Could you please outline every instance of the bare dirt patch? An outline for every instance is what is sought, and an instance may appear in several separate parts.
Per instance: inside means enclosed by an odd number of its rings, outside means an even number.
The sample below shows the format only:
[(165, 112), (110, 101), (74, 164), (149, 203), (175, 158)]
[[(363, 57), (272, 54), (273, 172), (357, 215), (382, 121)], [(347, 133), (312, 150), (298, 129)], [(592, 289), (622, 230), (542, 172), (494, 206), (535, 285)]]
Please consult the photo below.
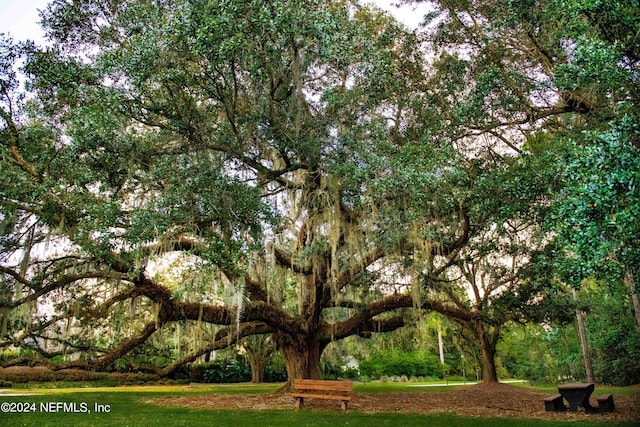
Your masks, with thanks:
[[(607, 414), (586, 414), (582, 412), (573, 413), (567, 412), (557, 413), (545, 411), (543, 400), (546, 394), (506, 384), (479, 384), (464, 387), (451, 391), (434, 392), (380, 393), (355, 393), (348, 409), (370, 413), (376, 412), (395, 413), (449, 413), (465, 416), (500, 417), (541, 419), (574, 420), (596, 420), (614, 423), (625, 422), (640, 422), (640, 395), (628, 396), (614, 396), (616, 410)], [(254, 410), (283, 409), (293, 410), (293, 400), (287, 393), (240, 395), (205, 395), (173, 397), (165, 397), (151, 400), (154, 404), (216, 409), (250, 409)], [(317, 410), (340, 411), (340, 402), (310, 399), (305, 402), (305, 410)], [(598, 406), (594, 397), (591, 405)]]

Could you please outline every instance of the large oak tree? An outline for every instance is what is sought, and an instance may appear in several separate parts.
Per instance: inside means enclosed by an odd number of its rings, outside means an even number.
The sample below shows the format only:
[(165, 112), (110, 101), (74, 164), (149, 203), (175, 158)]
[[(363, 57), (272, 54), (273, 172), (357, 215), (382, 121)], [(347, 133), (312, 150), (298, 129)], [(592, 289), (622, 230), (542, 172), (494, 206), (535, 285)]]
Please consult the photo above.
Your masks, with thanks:
[[(469, 223), (463, 202), (438, 185), (455, 167), (455, 152), (429, 135), (418, 88), (425, 68), (416, 37), (384, 14), (343, 1), (169, 2), (109, 2), (87, 0), (52, 2), (42, 16), (54, 46), (43, 50), (25, 48), (27, 77), (35, 97), (25, 104), (10, 86), (3, 86), (2, 171), (2, 226), (3, 346), (31, 347), (41, 356), (84, 354), (61, 365), (107, 369), (141, 346), (149, 353), (162, 335), (183, 331), (172, 362), (157, 371), (164, 374), (215, 349), (224, 348), (251, 334), (270, 334), (285, 356), (289, 377), (320, 377), (320, 355), (329, 342), (357, 334), (391, 331), (403, 325), (403, 309), (420, 305), (403, 270), (408, 247), (446, 256), (468, 241)], [(418, 244), (410, 238), (417, 223), (436, 231)]]

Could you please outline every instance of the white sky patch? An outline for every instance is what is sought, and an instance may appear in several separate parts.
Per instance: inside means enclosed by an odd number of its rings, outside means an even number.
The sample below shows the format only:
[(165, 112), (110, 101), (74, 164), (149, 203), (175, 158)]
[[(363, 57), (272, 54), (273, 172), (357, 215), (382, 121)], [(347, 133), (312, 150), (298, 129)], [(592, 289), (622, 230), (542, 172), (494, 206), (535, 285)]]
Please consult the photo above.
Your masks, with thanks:
[(4, 33), (9, 35), (15, 40), (25, 40), (30, 39), (39, 43), (44, 41), (44, 32), (39, 24), (40, 18), (38, 10), (44, 10), (49, 2), (49, 0), (0, 0), (0, 33)]
[(363, 0), (362, 4), (372, 4), (391, 13), (396, 19), (402, 22), (410, 28), (415, 29), (422, 23), (426, 14), (434, 9), (433, 7), (429, 2), (421, 3), (417, 5), (403, 5), (399, 7), (396, 6), (398, 0)]

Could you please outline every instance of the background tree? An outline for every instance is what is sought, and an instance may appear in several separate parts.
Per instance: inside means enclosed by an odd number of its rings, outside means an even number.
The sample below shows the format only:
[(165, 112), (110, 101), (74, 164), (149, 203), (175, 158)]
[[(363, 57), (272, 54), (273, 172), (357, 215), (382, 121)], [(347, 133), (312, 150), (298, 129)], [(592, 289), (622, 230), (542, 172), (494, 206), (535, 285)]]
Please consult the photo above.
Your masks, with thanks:
[[(548, 207), (557, 195), (571, 194), (576, 182), (587, 185), (586, 174), (593, 173), (583, 167), (568, 180), (563, 173), (567, 159), (567, 141), (572, 141), (582, 148), (593, 144), (586, 135), (608, 135), (611, 128), (621, 129), (616, 123), (637, 121), (637, 76), (638, 63), (636, 33), (639, 11), (637, 2), (559, 2), (499, 1), (486, 2), (434, 1), (434, 12), (425, 17), (424, 35), (435, 50), (434, 71), (430, 104), (442, 121), (442, 129), (450, 135), (469, 161), (475, 163), (477, 170), (496, 160), (502, 165), (532, 162), (538, 169), (529, 177), (537, 176), (540, 180), (528, 181), (525, 174), (491, 183), (498, 186), (513, 185), (522, 178), (520, 192), (511, 192), (521, 203), (510, 203), (513, 199), (497, 197), (492, 209), (505, 212), (510, 210), (521, 222), (524, 217), (535, 224), (552, 212)], [(546, 232), (559, 232), (552, 224), (548, 229), (530, 228), (528, 247), (534, 249), (537, 241), (547, 246)], [(574, 238), (579, 237), (571, 232), (576, 222), (563, 212), (556, 217), (570, 222), (564, 230)], [(635, 251), (634, 233), (624, 234), (630, 240), (617, 247)], [(601, 235), (607, 227), (590, 222), (591, 236)], [(624, 136), (625, 144), (634, 144), (638, 137), (627, 131)], [(635, 174), (633, 166), (621, 166), (621, 175)], [(503, 217), (494, 227), (513, 222), (513, 218)], [(551, 276), (543, 289), (552, 290), (555, 286)], [(554, 257), (574, 256), (568, 252), (556, 251)], [(539, 246), (543, 253), (550, 254), (555, 248)], [(574, 276), (581, 275), (575, 265), (569, 268)], [(623, 192), (624, 205), (633, 197)], [(603, 256), (596, 256), (591, 260), (602, 264)], [(567, 240), (556, 244), (568, 249)], [(628, 164), (622, 155), (619, 164)], [(505, 294), (518, 295), (516, 290)]]
[(268, 336), (252, 335), (241, 341), (241, 345), (245, 353), (251, 367), (251, 382), (256, 383), (260, 383), (264, 381), (265, 373), (265, 369), (268, 357), (274, 352), (275, 346)]
[(634, 333), (634, 318), (630, 314), (632, 310), (632, 303), (628, 296), (628, 288), (619, 281), (598, 282), (592, 279), (585, 281), (580, 294), (583, 302), (588, 311), (587, 333), (592, 352), (592, 360), (595, 377), (600, 381), (609, 384), (624, 385), (637, 384), (640, 379), (640, 370), (636, 363), (640, 347), (640, 334)]
[(576, 286), (586, 277), (594, 276), (609, 280), (620, 280), (627, 284), (633, 303), (637, 330), (640, 324), (640, 304), (634, 278), (638, 261), (639, 243), (637, 237), (637, 218), (640, 213), (639, 192), (636, 183), (640, 174), (638, 148), (631, 143), (638, 138), (637, 126), (626, 117), (622, 123), (615, 125), (608, 132), (587, 134), (585, 145), (574, 143), (567, 155), (564, 172), (567, 185), (557, 197), (550, 226), (558, 232), (557, 238), (564, 245), (567, 262), (560, 267), (566, 281)]

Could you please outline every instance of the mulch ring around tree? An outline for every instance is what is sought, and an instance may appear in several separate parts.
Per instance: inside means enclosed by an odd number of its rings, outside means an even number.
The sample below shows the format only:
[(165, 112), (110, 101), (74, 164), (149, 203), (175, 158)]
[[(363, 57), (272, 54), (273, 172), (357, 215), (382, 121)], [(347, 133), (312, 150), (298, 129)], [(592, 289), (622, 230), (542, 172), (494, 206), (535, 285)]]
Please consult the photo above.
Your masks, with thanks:
[[(464, 416), (523, 418), (536, 419), (604, 421), (614, 423), (640, 421), (640, 395), (628, 396), (614, 395), (615, 412), (603, 414), (592, 414), (564, 412), (545, 412), (543, 399), (546, 394), (506, 384), (481, 384), (441, 392), (375, 393), (354, 393), (348, 409), (369, 413), (379, 412), (390, 413), (418, 413), (429, 414), (446, 413)], [(293, 400), (286, 392), (273, 394), (235, 395), (205, 395), (157, 398), (147, 401), (156, 404), (197, 408), (220, 409), (247, 409), (256, 410), (279, 409), (293, 409)], [(310, 399), (305, 402), (305, 410), (319, 410), (340, 411), (340, 402)], [(595, 389), (591, 404), (597, 406)]]

